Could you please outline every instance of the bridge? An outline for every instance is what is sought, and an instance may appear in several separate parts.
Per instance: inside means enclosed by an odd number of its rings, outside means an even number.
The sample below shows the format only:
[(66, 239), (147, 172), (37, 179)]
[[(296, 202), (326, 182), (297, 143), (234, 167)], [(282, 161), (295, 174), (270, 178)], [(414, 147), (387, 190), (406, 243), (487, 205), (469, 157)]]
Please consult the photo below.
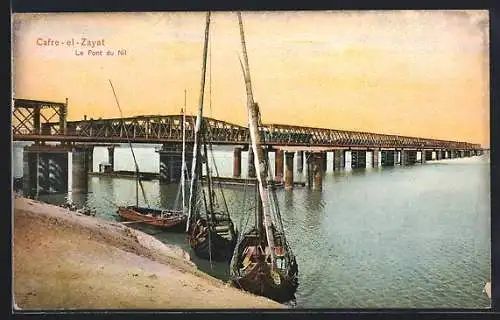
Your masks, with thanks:
[[(129, 139), (135, 143), (153, 143), (157, 144), (178, 142), (182, 142), (183, 120), (183, 115), (146, 115), (123, 118), (71, 121), (65, 119), (67, 104), (33, 100), (15, 99), (12, 128), (14, 141), (41, 141), (126, 143)], [(264, 144), (270, 146), (311, 146), (383, 148), (415, 148), (476, 150), (481, 148), (479, 144), (463, 142), (364, 132), (319, 128), (281, 124), (264, 124), (261, 129), (264, 137)], [(220, 120), (204, 117), (204, 125), (208, 132), (207, 140), (216, 145), (240, 145), (249, 143), (249, 133), (248, 128)], [(196, 116), (186, 116), (185, 130), (187, 142), (193, 142)], [(48, 109), (53, 111), (50, 117), (46, 116), (40, 111)], [(54, 116), (59, 118), (57, 122), (50, 121)]]
[[(180, 175), (180, 145), (185, 127), (187, 143), (193, 144), (196, 116), (187, 116), (184, 123), (182, 114), (170, 115), (145, 115), (125, 118), (99, 119), (86, 119), (75, 121), (67, 121), (68, 99), (64, 102), (56, 102), (22, 99), (14, 99), (13, 104), (12, 131), (14, 141), (32, 141), (36, 144), (24, 150), (26, 154), (33, 154), (25, 159), (25, 168), (31, 167), (31, 184), (39, 185), (35, 172), (51, 169), (51, 163), (56, 163), (60, 170), (67, 170), (66, 162), (68, 151), (73, 153), (73, 178), (73, 186), (77, 188), (86, 187), (86, 176), (92, 166), (93, 145), (108, 143), (113, 144), (131, 142), (163, 145), (160, 155), (160, 182), (176, 182)], [(408, 165), (416, 163), (419, 154), (421, 164), (426, 161), (477, 155), (482, 153), (481, 145), (468, 142), (442, 140), (408, 136), (319, 128), (281, 124), (263, 124), (261, 128), (264, 144), (268, 151), (275, 152), (275, 179), (289, 188), (293, 187), (294, 154), (297, 154), (297, 171), (303, 171), (304, 151), (307, 167), (309, 185), (321, 188), (321, 173), (326, 170), (326, 152), (334, 152), (333, 169), (337, 170), (345, 168), (347, 153), (351, 158), (352, 168), (365, 168), (370, 154), (373, 167), (383, 166)], [(252, 150), (248, 148), (250, 140), (249, 131), (247, 127), (216, 119), (206, 117), (202, 120), (207, 133), (205, 139), (215, 145), (235, 145), (234, 154), (233, 175), (239, 178), (241, 174), (241, 151), (248, 151), (248, 177), (255, 177), (254, 160)], [(109, 161), (112, 171), (114, 162), (113, 145), (109, 147)], [(48, 146), (45, 142), (58, 142), (58, 146)], [(59, 153), (60, 158), (47, 155), (52, 153)], [(45, 173), (47, 180), (51, 174)], [(51, 183), (47, 181), (46, 185), (50, 187)], [(64, 179), (64, 173), (59, 175)]]

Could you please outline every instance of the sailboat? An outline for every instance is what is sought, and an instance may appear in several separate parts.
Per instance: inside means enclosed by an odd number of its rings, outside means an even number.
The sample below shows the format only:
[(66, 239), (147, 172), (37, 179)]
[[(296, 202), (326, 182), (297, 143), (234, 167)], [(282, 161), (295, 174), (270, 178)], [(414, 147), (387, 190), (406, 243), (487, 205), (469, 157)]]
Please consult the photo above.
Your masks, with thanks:
[(273, 183), (270, 181), (269, 160), (261, 145), (262, 137), (259, 128), (261, 124), (259, 106), (254, 102), (241, 13), (238, 13), (239, 26), (245, 66), (240, 62), (244, 77), (247, 96), (247, 106), (249, 118), (249, 125), (252, 148), (256, 159), (255, 163), (257, 174), (258, 191), (255, 223), (249, 231), (242, 233), (238, 240), (230, 266), (230, 281), (232, 285), (255, 294), (267, 297), (279, 302), (284, 302), (292, 300), (298, 286), (298, 266), (293, 252), (286, 239)]
[[(203, 59), (201, 81), (201, 87), (199, 99), (199, 107), (196, 120), (193, 151), (188, 210), (188, 218), (186, 228), (190, 245), (198, 257), (205, 259), (217, 261), (229, 261), (232, 256), (236, 242), (237, 236), (234, 226), (229, 213), (222, 188), (218, 189), (223, 201), (219, 201), (212, 178), (212, 173), (209, 163), (209, 159), (207, 149), (207, 145), (211, 148), (208, 135), (209, 133), (203, 119), (203, 106), (208, 42), (210, 22), (210, 11), (206, 16), (206, 22), (203, 55)], [(202, 165), (204, 165), (206, 170), (206, 179), (201, 179), (202, 171)], [(200, 152), (203, 145), (203, 154)], [(215, 161), (212, 166), (216, 167)]]
[[(136, 204), (132, 206), (118, 206), (117, 213), (121, 218), (127, 221), (126, 224), (137, 223), (142, 223), (165, 229), (169, 231), (180, 232), (184, 231), (187, 218), (183, 210), (166, 210), (151, 208), (147, 200), (143, 185), (142, 184), (140, 170), (133, 150), (131, 141), (128, 137), (128, 132), (123, 120), (123, 115), (112, 83), (109, 81), (118, 107), (120, 111), (122, 122), (135, 165), (136, 173), (135, 179), (136, 183), (136, 189), (135, 196)], [(138, 191), (140, 185), (147, 207), (143, 207), (139, 206)]]

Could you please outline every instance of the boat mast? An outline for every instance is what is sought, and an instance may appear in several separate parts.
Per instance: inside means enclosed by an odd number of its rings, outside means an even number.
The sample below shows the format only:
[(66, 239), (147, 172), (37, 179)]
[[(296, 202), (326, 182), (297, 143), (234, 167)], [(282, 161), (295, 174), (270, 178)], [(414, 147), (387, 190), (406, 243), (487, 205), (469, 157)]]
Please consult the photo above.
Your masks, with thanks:
[(138, 200), (138, 188), (140, 183), (141, 190), (143, 194), (144, 200), (145, 201), (147, 206), (150, 207), (148, 202), (146, 196), (144, 188), (140, 179), (139, 173), (140, 173), (138, 164), (132, 146), (132, 144), (129, 138), (127, 129), (123, 118), (123, 114), (113, 85), (111, 81), (112, 80), (108, 80), (112, 89), (118, 108), (119, 109), (122, 122), (122, 126), (123, 126), (128, 143), (132, 154), (135, 166), (136, 176), (136, 207), (139, 207)]
[(186, 146), (185, 139), (185, 135), (186, 113), (186, 88), (184, 91), (184, 105), (182, 121), (182, 126), (183, 130), (182, 135), (182, 166), (181, 185), (182, 191), (181, 189), (182, 195), (182, 213), (185, 214), (185, 210), (186, 206), (185, 201), (185, 183), (186, 167), (185, 152)]
[(193, 156), (191, 172), (190, 188), (189, 205), (188, 216), (186, 226), (186, 231), (189, 231), (190, 227), (190, 220), (196, 205), (196, 197), (198, 174), (198, 166), (200, 143), (200, 132), (202, 120), (203, 108), (203, 103), (205, 82), (206, 68), (207, 52), (209, 31), (210, 19), (210, 12), (207, 12), (206, 19), (205, 33), (203, 55), (203, 60), (201, 76), (201, 86), (200, 90), (198, 114), (196, 120), (194, 136)]
[[(247, 96), (247, 103), (249, 122), (249, 128), (253, 152), (256, 158), (255, 164), (257, 175), (260, 199), (262, 203), (262, 209), (258, 215), (259, 219), (263, 219), (263, 224), (265, 231), (268, 244), (270, 249), (271, 261), (271, 268), (274, 272), (276, 265), (274, 247), (274, 240), (271, 228), (272, 219), (270, 213), (270, 200), (267, 185), (267, 172), (265, 162), (266, 161), (262, 147), (261, 138), (258, 126), (260, 119), (260, 115), (257, 104), (254, 102), (251, 82), (250, 73), (242, 20), (240, 11), (237, 13), (239, 22), (241, 40), (245, 65), (245, 81)], [(262, 230), (259, 230), (259, 237), (262, 233)]]

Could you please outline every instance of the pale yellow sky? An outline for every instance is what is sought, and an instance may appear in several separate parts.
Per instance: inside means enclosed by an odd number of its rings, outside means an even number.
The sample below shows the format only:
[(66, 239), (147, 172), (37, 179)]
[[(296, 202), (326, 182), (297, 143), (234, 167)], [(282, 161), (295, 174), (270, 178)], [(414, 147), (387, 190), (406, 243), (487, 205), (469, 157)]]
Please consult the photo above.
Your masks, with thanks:
[[(244, 12), (243, 17), (255, 100), (259, 103), (264, 123), (278, 123), (466, 141), (489, 146), (489, 20), (487, 11), (347, 11), (339, 12)], [(187, 89), (187, 112), (195, 115), (199, 93), (205, 17), (205, 13), (171, 13), (89, 13), (15, 14), (13, 21), (13, 75), (14, 97), (58, 101), (69, 99), (69, 120), (82, 119), (84, 114), (96, 118), (120, 117), (107, 79), (113, 81), (124, 115), (178, 114), (184, 102), (184, 89)], [(241, 53), (237, 15), (229, 12), (216, 12), (212, 14), (210, 39), (212, 48), (208, 68), (211, 72), (212, 105), (210, 109), (210, 72), (207, 72), (205, 115), (244, 125), (247, 121), (245, 89), (238, 57)], [(82, 36), (91, 40), (104, 40), (104, 46), (93, 48), (102, 51), (126, 49), (126, 56), (88, 56), (88, 49), (78, 45), (43, 46), (38, 44), (48, 39), (81, 42)], [(84, 51), (82, 56), (75, 55), (75, 50)]]

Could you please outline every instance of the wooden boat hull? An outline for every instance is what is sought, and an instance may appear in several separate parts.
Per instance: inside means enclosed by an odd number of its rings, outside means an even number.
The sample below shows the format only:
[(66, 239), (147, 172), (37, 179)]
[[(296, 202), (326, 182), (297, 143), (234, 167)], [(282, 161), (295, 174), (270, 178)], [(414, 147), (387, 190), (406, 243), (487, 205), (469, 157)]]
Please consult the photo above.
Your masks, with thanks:
[(291, 277), (278, 272), (277, 274), (280, 279), (278, 283), (275, 282), (272, 275), (270, 266), (266, 263), (260, 263), (255, 266), (253, 270), (242, 276), (231, 277), (231, 284), (236, 287), (260, 296), (264, 296), (281, 303), (293, 300), (298, 284), (297, 278), (293, 275)]
[(235, 241), (230, 241), (220, 236), (215, 232), (211, 231), (210, 234), (211, 241), (210, 242), (207, 236), (202, 239), (193, 239), (193, 243), (191, 247), (193, 248), (197, 256), (203, 259), (217, 261), (228, 261), (231, 259), (234, 249), (235, 245)]
[[(266, 261), (269, 256), (265, 254), (258, 256), (248, 251), (256, 252), (260, 247), (256, 230), (255, 229), (245, 234), (241, 242), (235, 251), (231, 262), (230, 271), (230, 281), (233, 286), (255, 294), (267, 297), (278, 302), (286, 302), (294, 299), (295, 292), (298, 286), (298, 266), (294, 256), (286, 251), (290, 249), (280, 240), (280, 236), (274, 233), (275, 241), (280, 247), (275, 248), (275, 254), (280, 256), (281, 262), (274, 273), (271, 269), (270, 260)], [(286, 268), (281, 266), (286, 265)]]
[[(127, 207), (119, 207), (117, 213), (122, 219), (129, 221), (135, 221), (164, 229), (174, 232), (184, 232), (187, 219), (181, 212), (175, 211), (162, 210), (138, 207), (134, 206), (129, 206)], [(162, 212), (164, 213), (162, 217)]]
[[(227, 228), (226, 232), (218, 232), (215, 230), (201, 229), (200, 220), (198, 220), (198, 223), (193, 225), (189, 241), (192, 248), (197, 256), (203, 259), (218, 261), (229, 261), (233, 254), (236, 243), (237, 236), (234, 230), (233, 224), (229, 219), (227, 222)], [(206, 219), (202, 219), (201, 224), (206, 224)]]

